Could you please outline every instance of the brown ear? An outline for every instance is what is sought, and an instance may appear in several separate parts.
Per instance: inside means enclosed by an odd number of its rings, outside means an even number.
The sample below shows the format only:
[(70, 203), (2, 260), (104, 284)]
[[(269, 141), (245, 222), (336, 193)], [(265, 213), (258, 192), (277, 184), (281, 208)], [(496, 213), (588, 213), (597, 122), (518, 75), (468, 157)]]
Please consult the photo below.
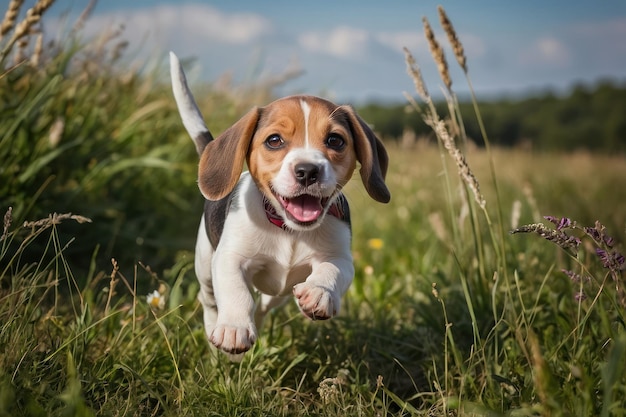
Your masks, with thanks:
[(371, 129), (356, 113), (351, 107), (345, 106), (352, 128), (355, 144), (355, 149), (357, 158), (361, 165), (360, 174), (364, 185), (368, 193), (374, 200), (384, 203), (390, 202), (390, 193), (384, 181), (388, 166), (388, 155), (382, 143), (375, 135)]
[(210, 200), (218, 200), (229, 194), (234, 188), (240, 176), (252, 138), (255, 132), (261, 109), (255, 107), (213, 141), (207, 144), (201, 156), (198, 174), (199, 187), (204, 197)]

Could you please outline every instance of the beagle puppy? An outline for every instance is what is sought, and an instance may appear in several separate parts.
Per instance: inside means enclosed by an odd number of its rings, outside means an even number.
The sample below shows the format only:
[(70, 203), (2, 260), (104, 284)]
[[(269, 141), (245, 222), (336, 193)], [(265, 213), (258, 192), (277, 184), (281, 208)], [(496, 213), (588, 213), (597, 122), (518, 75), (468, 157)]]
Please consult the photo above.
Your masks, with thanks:
[[(351, 249), (350, 213), (348, 203), (341, 191), (350, 179), (358, 161), (360, 165), (360, 175), (366, 190), (374, 200), (385, 203), (391, 199), (384, 180), (388, 164), (388, 156), (380, 140), (350, 106), (339, 106), (320, 98), (309, 96), (293, 96), (277, 100), (264, 107), (253, 109), (214, 140), (205, 124), (187, 84), (183, 70), (176, 56), (170, 52), (170, 66), (174, 96), (184, 125), (194, 142), (200, 158), (198, 177), (199, 188), (206, 201), (198, 233), (195, 254), (195, 271), (201, 286), (199, 297), (204, 313), (204, 324), (208, 339), (218, 348), (230, 354), (243, 353), (252, 347), (264, 317), (272, 308), (283, 304), (293, 296), (303, 314), (313, 320), (328, 319), (338, 314), (341, 298), (353, 279), (354, 271)], [(248, 170), (242, 173), (245, 162)]]

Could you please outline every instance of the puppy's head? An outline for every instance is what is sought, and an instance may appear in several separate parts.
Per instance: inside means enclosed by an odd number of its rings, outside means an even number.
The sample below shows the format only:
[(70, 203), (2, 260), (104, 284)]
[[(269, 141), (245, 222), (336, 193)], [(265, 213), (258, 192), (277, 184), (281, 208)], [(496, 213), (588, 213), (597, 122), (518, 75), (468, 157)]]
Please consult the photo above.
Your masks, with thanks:
[(263, 108), (255, 108), (217, 138), (208, 144), (202, 153), (199, 171), (199, 186), (206, 199), (219, 199), (230, 193), (237, 182), (245, 161), (255, 183), (280, 216), (284, 219), (286, 226), (294, 230), (307, 230), (318, 226), (343, 187), (350, 179), (358, 161), (361, 165), (360, 174), (366, 189), (372, 198), (385, 203), (390, 200), (390, 194), (384, 182), (388, 159), (384, 147), (371, 130), (349, 106), (339, 106), (319, 98), (307, 96), (293, 96), (275, 101)]

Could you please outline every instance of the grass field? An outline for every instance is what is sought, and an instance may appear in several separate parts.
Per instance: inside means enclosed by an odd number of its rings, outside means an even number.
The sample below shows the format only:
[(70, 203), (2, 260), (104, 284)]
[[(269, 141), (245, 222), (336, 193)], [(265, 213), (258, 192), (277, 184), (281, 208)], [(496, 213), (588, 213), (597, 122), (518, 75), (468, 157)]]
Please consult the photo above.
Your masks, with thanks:
[[(57, 255), (48, 265), (19, 263), (19, 252), (1, 252), (9, 264), (2, 277), (1, 386), (0, 409), (7, 415), (202, 415), (443, 415), (602, 415), (619, 415), (624, 412), (624, 306), (619, 304), (614, 285), (600, 263), (582, 247), (576, 262), (550, 242), (531, 235), (504, 235), (506, 270), (500, 271), (485, 227), (483, 260), (478, 260), (469, 217), (463, 215), (463, 200), (455, 185), (453, 203), (446, 202), (444, 177), (437, 148), (430, 146), (407, 150), (391, 147), (392, 168), (388, 180), (394, 199), (388, 207), (371, 203), (357, 180), (351, 182), (348, 193), (353, 206), (356, 276), (339, 317), (328, 322), (310, 322), (292, 305), (272, 315), (253, 351), (238, 365), (208, 346), (203, 333), (190, 256), (180, 261), (173, 281), (165, 282), (165, 306), (150, 308), (145, 293), (135, 294), (134, 287), (147, 273), (139, 268), (136, 276), (103, 275), (79, 288), (55, 238), (70, 218), (53, 225), (45, 223), (27, 230), (48, 243)], [(502, 195), (502, 210), (507, 232), (515, 200), (521, 203), (520, 223), (535, 223), (537, 214), (565, 215), (591, 223), (597, 218), (610, 225), (618, 238), (623, 238), (626, 166), (622, 159), (584, 155), (535, 155), (498, 149), (494, 154)], [(577, 263), (593, 280), (584, 283), (587, 299), (576, 302), (578, 287), (560, 269), (574, 269)], [(488, 176), (484, 150), (469, 153), (479, 179)], [(490, 186), (484, 187), (488, 207), (492, 206)], [(8, 239), (24, 231), (9, 226)]]
[[(576, 153), (541, 154), (509, 149), (478, 149), (458, 141), (470, 176), (458, 176), (459, 164), (439, 142), (423, 140), (406, 147), (387, 140), (391, 163), (387, 181), (393, 197), (389, 206), (371, 202), (356, 176), (345, 189), (352, 207), (355, 277), (338, 317), (326, 322), (310, 322), (292, 303), (270, 315), (253, 350), (239, 363), (233, 363), (206, 342), (193, 271), (193, 240), (202, 203), (195, 184), (196, 152), (183, 131), (163, 74), (128, 74), (120, 62), (106, 58), (116, 50), (69, 43), (49, 57), (9, 64), (3, 51), (0, 84), (0, 197), (5, 214), (0, 244), (0, 416), (171, 416), (279, 416), (302, 415), (333, 416), (621, 416), (626, 415), (626, 347), (623, 244), (626, 233), (626, 161), (623, 157)], [(260, 87), (241, 93), (205, 92), (201, 106), (215, 134), (243, 113), (250, 104), (271, 94)]]

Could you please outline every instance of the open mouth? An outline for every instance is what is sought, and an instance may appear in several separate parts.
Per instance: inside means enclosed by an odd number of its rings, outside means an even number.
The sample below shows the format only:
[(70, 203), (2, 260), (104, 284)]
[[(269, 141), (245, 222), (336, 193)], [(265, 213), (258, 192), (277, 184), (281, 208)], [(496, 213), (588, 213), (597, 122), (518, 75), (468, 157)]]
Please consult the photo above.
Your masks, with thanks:
[(276, 197), (285, 210), (286, 213), (290, 220), (294, 221), (303, 225), (311, 224), (317, 221), (324, 212), (324, 209), (329, 199), (328, 197), (323, 198), (323, 197), (304, 194), (293, 197), (286, 197), (275, 194)]

